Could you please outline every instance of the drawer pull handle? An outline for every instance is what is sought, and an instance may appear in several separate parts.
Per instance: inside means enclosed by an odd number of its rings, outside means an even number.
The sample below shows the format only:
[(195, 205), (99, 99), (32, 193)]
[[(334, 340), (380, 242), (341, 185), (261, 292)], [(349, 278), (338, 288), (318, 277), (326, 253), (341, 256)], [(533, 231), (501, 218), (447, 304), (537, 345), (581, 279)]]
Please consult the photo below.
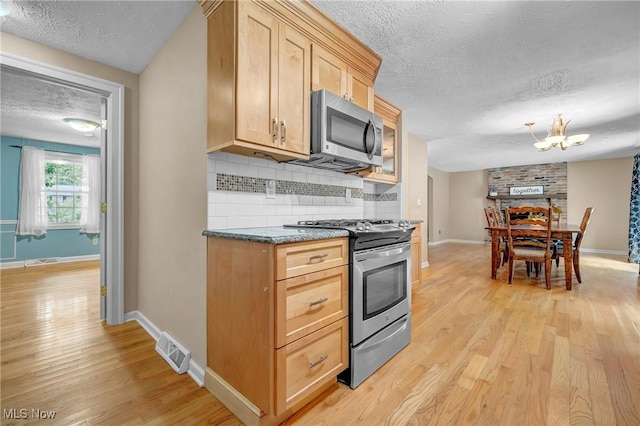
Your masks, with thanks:
[(328, 299), (327, 297), (323, 297), (315, 301), (309, 302), (309, 306), (310, 308), (314, 306), (322, 303), (327, 301)]
[(317, 259), (322, 261), (324, 258), (328, 256), (328, 254), (317, 254), (319, 255), (314, 255), (309, 257), (309, 260), (310, 262)]
[(324, 354), (320, 356), (320, 357), (317, 361), (311, 362), (309, 364), (309, 368), (312, 368), (317, 365), (321, 363), (327, 359), (328, 357), (328, 355)]

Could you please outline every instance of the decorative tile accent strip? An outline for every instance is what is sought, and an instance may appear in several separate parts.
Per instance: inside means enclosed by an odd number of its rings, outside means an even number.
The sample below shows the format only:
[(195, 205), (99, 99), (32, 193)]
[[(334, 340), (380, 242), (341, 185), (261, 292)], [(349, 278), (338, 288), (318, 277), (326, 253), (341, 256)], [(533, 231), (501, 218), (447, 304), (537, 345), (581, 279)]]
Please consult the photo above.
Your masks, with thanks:
[(364, 193), (364, 196), (363, 201), (383, 202), (384, 201), (394, 201), (394, 202), (398, 200), (397, 193), (385, 193), (381, 194), (369, 193)]
[[(334, 185), (318, 184), (280, 180), (276, 180), (276, 194), (292, 194), (301, 195), (324, 196), (344, 197), (346, 192), (346, 187)], [(217, 173), (216, 176), (217, 190), (241, 192), (264, 193), (266, 182), (270, 179), (240, 176)], [(363, 198), (363, 190), (360, 188), (351, 188), (351, 198)], [(397, 194), (388, 194), (392, 196)]]

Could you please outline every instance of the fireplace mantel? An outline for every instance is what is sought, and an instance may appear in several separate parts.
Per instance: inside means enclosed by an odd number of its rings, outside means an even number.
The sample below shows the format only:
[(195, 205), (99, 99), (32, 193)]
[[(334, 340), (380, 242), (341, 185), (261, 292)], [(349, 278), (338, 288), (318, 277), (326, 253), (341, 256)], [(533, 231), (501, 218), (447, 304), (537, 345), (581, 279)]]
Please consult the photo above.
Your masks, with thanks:
[(491, 200), (514, 199), (512, 200), (521, 199), (567, 199), (567, 193), (549, 193), (547, 194), (525, 195), (516, 196), (512, 195), (507, 195), (487, 196), (487, 199)]

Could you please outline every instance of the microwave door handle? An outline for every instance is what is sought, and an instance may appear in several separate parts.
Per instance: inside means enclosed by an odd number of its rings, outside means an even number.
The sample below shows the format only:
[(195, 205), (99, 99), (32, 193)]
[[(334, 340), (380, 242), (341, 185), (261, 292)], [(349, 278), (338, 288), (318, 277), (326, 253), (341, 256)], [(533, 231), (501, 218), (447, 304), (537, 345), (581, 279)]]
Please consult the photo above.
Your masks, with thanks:
[[(376, 132), (375, 124), (371, 118), (369, 118), (367, 129), (367, 130), (372, 129), (373, 136), (374, 140), (374, 144), (372, 150), (366, 153), (370, 161), (372, 160), (375, 153), (377, 149), (379, 143)], [(365, 142), (365, 151), (366, 149), (366, 140)]]

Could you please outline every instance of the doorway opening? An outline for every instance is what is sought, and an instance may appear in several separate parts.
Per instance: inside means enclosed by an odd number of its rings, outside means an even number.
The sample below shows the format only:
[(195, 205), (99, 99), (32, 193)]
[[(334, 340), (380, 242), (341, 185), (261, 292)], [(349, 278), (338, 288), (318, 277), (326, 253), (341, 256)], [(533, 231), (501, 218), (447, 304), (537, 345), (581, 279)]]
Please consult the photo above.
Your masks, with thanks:
[(104, 317), (109, 325), (118, 324), (124, 322), (124, 236), (123, 193), (124, 183), (123, 179), (124, 157), (123, 147), (124, 131), (124, 86), (117, 83), (14, 55), (0, 52), (0, 60), (3, 71), (7, 70), (62, 86), (100, 95), (102, 100), (101, 113), (104, 118), (101, 139), (101, 179), (104, 184), (102, 193), (100, 255), (101, 284), (104, 289), (96, 288), (96, 292), (101, 294), (101, 303), (104, 307)]

